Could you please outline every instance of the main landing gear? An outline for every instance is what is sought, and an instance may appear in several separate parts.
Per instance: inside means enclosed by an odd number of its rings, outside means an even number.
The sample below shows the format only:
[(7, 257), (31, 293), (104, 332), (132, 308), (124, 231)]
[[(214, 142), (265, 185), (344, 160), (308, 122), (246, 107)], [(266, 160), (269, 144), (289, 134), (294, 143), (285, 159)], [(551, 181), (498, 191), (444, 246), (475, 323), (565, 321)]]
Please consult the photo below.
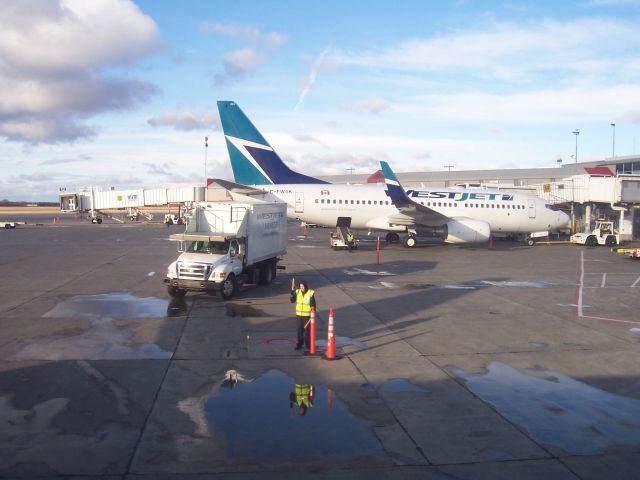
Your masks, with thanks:
[(403, 242), (403, 246), (407, 248), (412, 248), (416, 246), (417, 242), (415, 235), (409, 234), (404, 238)]

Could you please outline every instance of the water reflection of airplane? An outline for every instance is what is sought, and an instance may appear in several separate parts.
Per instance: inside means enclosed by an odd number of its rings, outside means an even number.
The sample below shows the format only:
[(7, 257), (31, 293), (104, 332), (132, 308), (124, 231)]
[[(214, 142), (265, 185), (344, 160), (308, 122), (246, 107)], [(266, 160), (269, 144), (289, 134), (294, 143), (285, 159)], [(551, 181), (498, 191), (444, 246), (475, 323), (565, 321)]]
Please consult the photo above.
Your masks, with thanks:
[(389, 232), (387, 241), (398, 241), (398, 232), (406, 232), (404, 246), (415, 247), (417, 236), (436, 237), (448, 243), (482, 242), (488, 240), (491, 234), (517, 233), (529, 236), (568, 227), (570, 217), (563, 212), (554, 210), (543, 198), (526, 194), (484, 189), (442, 189), (430, 191), (413, 188), (404, 190), (386, 162), (381, 162), (386, 184), (336, 185), (290, 170), (235, 102), (219, 101), (218, 107), (236, 183), (215, 180), (223, 187), (240, 194), (267, 194), (288, 204), (288, 216), (312, 224)]
[(255, 379), (245, 377), (236, 370), (231, 369), (224, 373), (224, 377), (206, 388), (207, 391), (203, 394), (196, 394), (195, 396), (184, 399), (177, 404), (179, 410), (189, 416), (192, 421), (197, 425), (196, 435), (209, 436), (209, 422), (206, 415), (205, 403), (212, 397), (216, 396), (220, 388), (223, 388), (231, 390), (239, 384), (244, 382), (248, 383)]

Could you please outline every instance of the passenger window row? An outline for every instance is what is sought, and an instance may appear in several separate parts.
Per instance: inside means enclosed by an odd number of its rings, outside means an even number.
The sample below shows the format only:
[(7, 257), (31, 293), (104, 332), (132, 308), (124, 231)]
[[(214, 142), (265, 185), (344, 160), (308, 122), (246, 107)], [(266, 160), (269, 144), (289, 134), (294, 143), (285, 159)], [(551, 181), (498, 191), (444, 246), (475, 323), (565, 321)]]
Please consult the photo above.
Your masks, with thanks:
[(441, 202), (420, 202), (422, 205), (430, 207), (455, 207), (476, 208), (487, 208), (518, 209), (525, 209), (525, 205), (499, 204), (470, 203), (459, 204), (461, 203)]
[(390, 203), (389, 201), (367, 200), (354, 200), (320, 199), (315, 199), (315, 203), (327, 204), (352, 205), (389, 205)]

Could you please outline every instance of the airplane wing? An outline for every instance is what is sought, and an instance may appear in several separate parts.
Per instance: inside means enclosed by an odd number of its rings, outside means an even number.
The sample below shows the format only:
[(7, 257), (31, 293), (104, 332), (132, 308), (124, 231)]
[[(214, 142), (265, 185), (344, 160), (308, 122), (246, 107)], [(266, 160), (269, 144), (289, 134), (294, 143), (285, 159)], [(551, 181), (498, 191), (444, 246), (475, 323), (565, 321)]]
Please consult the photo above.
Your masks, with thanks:
[(411, 200), (402, 187), (387, 162), (382, 161), (380, 162), (384, 176), (388, 194), (393, 204), (398, 209), (398, 214), (393, 215), (388, 218), (390, 224), (401, 225), (413, 225), (436, 226), (441, 225), (452, 218), (447, 216)]
[(213, 184), (214, 183), (218, 185), (229, 192), (243, 195), (248, 196), (263, 196), (269, 193), (265, 191), (254, 187), (244, 185), (221, 179), (211, 179)]

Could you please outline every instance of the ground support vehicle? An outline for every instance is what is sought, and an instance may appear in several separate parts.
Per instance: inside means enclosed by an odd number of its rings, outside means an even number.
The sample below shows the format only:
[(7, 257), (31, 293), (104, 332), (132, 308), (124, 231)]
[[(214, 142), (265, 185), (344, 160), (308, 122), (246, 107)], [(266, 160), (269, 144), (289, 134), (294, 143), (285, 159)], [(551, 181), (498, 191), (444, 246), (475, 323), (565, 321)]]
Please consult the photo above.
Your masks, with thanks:
[[(346, 227), (337, 227), (336, 230), (330, 233), (330, 242), (331, 248), (335, 250), (348, 248), (347, 238), (348, 230)], [(359, 241), (356, 235), (354, 234), (353, 246), (351, 247), (354, 249), (358, 249)]]
[(184, 217), (174, 214), (165, 214), (164, 221), (164, 223), (168, 225), (172, 225), (177, 224), (177, 225), (181, 225), (185, 224)]
[(0, 228), (4, 227), (6, 229), (15, 229), (17, 225), (21, 224), (25, 224), (25, 222), (5, 221), (0, 221)]
[(640, 247), (633, 247), (629, 248), (612, 248), (612, 251), (615, 251), (616, 253), (629, 255), (628, 256), (632, 259), (640, 259)]
[(571, 242), (577, 244), (591, 246), (605, 245), (612, 247), (617, 245), (621, 242), (619, 236), (614, 229), (613, 222), (603, 221), (597, 221), (594, 229), (590, 232), (576, 233), (571, 236)]
[(169, 239), (180, 242), (180, 257), (169, 265), (165, 281), (168, 287), (168, 293), (173, 297), (182, 297), (188, 292), (219, 292), (224, 300), (230, 300), (244, 283), (270, 284), (277, 274), (278, 263), (286, 252), (286, 203), (275, 203), (204, 202), (195, 204), (189, 216), (184, 234), (172, 234)]

